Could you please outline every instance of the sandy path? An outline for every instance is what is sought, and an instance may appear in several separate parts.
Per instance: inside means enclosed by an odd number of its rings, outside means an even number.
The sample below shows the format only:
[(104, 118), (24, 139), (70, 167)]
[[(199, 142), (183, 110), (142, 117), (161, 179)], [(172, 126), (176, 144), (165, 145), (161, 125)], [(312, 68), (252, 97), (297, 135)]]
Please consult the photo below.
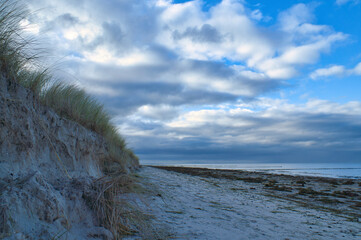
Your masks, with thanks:
[(157, 218), (156, 222), (164, 224), (165, 228), (172, 234), (170, 238), (183, 239), (311, 239), (361, 239), (361, 222), (349, 221), (345, 218), (332, 213), (303, 207), (296, 203), (263, 195), (253, 183), (223, 179), (205, 178), (167, 171), (148, 167), (144, 167), (139, 174), (156, 189), (156, 193), (151, 198), (150, 203), (151, 213)]

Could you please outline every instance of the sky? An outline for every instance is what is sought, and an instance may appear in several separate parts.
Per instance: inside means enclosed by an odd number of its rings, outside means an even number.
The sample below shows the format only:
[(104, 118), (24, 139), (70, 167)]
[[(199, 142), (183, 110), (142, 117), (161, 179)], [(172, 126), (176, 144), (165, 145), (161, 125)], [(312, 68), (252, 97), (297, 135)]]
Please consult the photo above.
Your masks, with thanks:
[(65, 81), (77, 84), (101, 102), (112, 115), (114, 123), (143, 163), (262, 163), (266, 162), (281, 163), (344, 163), (348, 162), (361, 163), (361, 32), (359, 26), (361, 10), (361, 2), (357, 0), (292, 1), (244, 0), (105, 0), (25, 0), (31, 14), (23, 22), (26, 33), (36, 37), (41, 48), (46, 50), (47, 58), (44, 62), (52, 68), (56, 77)]

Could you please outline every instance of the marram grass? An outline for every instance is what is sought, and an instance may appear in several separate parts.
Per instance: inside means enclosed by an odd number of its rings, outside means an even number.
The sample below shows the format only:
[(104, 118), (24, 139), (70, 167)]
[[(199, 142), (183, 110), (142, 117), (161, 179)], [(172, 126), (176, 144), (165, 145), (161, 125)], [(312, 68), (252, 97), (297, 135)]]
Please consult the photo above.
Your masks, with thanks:
[(60, 115), (74, 121), (104, 137), (107, 142), (109, 155), (105, 162), (100, 163), (104, 166), (107, 166), (107, 170), (116, 163), (124, 168), (131, 162), (136, 161), (134, 165), (138, 165), (138, 159), (132, 151), (126, 147), (125, 141), (119, 134), (116, 127), (111, 123), (111, 119), (109, 115), (104, 109), (103, 105), (98, 102), (79, 87), (54, 80), (48, 70), (38, 66), (37, 61), (42, 52), (31, 49), (32, 45), (32, 40), (22, 36), (23, 28), (20, 24), (28, 14), (25, 7), (18, 1), (0, 0), (0, 72), (11, 80), (16, 82), (27, 88), (31, 89), (41, 103), (53, 109)]

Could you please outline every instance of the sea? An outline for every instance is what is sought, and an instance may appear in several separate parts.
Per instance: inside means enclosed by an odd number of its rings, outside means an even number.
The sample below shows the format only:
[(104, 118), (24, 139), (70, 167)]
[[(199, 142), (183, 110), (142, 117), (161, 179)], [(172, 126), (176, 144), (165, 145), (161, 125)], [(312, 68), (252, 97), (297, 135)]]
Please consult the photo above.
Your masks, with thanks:
[(205, 168), (214, 169), (223, 169), (238, 170), (255, 171), (271, 173), (292, 175), (315, 176), (335, 178), (361, 179), (361, 163), (338, 164), (326, 163), (260, 163), (256, 163), (248, 164), (244, 163), (238, 164), (226, 164), (216, 163), (208, 164), (204, 163), (200, 164), (189, 164), (158, 162), (159, 163), (154, 162), (146, 165), (178, 166), (183, 167)]

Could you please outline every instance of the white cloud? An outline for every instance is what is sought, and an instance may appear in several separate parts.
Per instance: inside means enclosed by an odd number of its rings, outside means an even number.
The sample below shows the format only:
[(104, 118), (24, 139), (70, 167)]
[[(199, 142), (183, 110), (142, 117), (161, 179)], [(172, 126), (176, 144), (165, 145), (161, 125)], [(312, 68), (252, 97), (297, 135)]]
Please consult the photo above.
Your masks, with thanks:
[(178, 109), (172, 106), (162, 104), (164, 105), (155, 105), (157, 106), (149, 105), (145, 105), (141, 106), (135, 114), (136, 115), (137, 115), (141, 118), (148, 118), (154, 120), (162, 120), (162, 121), (174, 118), (178, 115)]
[(352, 71), (353, 73), (357, 75), (361, 75), (361, 62), (359, 63), (358, 63)]
[[(186, 20), (183, 15), (175, 14), (168, 14), (166, 9), (164, 14), (167, 16), (167, 30), (160, 35), (160, 39), (170, 48), (175, 49), (182, 57), (203, 60), (221, 60), (225, 58), (235, 61), (244, 61), (247, 67), (254, 68), (264, 73), (269, 77), (275, 79), (288, 79), (297, 75), (298, 67), (307, 64), (311, 64), (317, 62), (321, 53), (329, 51), (334, 42), (341, 41), (348, 37), (345, 34), (333, 32), (330, 27), (323, 25), (315, 25), (310, 22), (315, 18), (312, 12), (314, 7), (303, 4), (298, 4), (283, 12), (279, 16), (279, 20), (280, 29), (272, 34), (267, 35), (256, 25), (250, 20), (256, 16), (259, 20), (261, 12), (257, 9), (251, 12), (249, 17), (242, 3), (234, 1), (225, 1), (212, 8), (208, 17), (204, 17), (200, 6), (194, 3), (183, 6), (187, 11)], [(187, 28), (201, 27), (202, 23), (207, 23), (224, 36), (223, 41), (219, 43), (201, 42), (194, 42), (190, 38), (173, 41), (172, 36), (172, 31), (182, 32)], [(188, 10), (192, 7), (193, 11)], [(183, 8), (178, 5), (177, 8)]]
[[(198, 0), (177, 4), (164, 0), (145, 1), (136, 4), (132, 1), (111, 1), (106, 4), (96, 0), (81, 4), (75, 1), (52, 1), (32, 1), (33, 9), (41, 7), (52, 11), (40, 11), (36, 16), (41, 24), (40, 29), (42, 36), (49, 37), (54, 54), (62, 56), (75, 53), (82, 58), (82, 64), (77, 64), (79, 81), (89, 74), (80, 71), (82, 65), (95, 63), (100, 67), (106, 65), (124, 67), (123, 71), (133, 71), (133, 76), (126, 79), (124, 74), (118, 74), (119, 82), (130, 81), (134, 79), (138, 82), (149, 82), (151, 77), (158, 82), (181, 84), (185, 89), (203, 90), (247, 97), (254, 97), (276, 85), (273, 81), (289, 79), (297, 75), (302, 66), (315, 63), (323, 52), (329, 51), (334, 43), (345, 39), (346, 35), (332, 31), (329, 26), (313, 24), (313, 5), (298, 4), (279, 14), (277, 24), (266, 29), (257, 25), (257, 21), (262, 20), (264, 14), (258, 9), (247, 9), (242, 1), (224, 0), (205, 13), (202, 8), (203, 1)], [(226, 59), (230, 62), (234, 61), (244, 69), (240, 72), (228, 63), (222, 68), (218, 68), (222, 74), (209, 70), (195, 68), (192, 61), (209, 62), (222, 62)], [(103, 77), (92, 71), (94, 75), (93, 79), (102, 79)]]
[[(197, 0), (175, 5), (170, 0), (134, 1), (130, 0), (118, 1), (110, 0), (105, 3), (99, 0), (81, 2), (68, 0), (62, 1), (31, 0), (33, 10), (40, 8), (48, 10), (36, 12), (34, 19), (38, 20), (39, 34), (48, 39), (54, 54), (58, 56), (78, 56), (67, 65), (69, 69), (90, 92), (95, 93), (113, 108), (129, 108), (126, 114), (138, 113), (139, 118), (148, 118), (154, 121), (169, 119), (176, 113), (175, 109), (180, 105), (216, 104), (241, 98), (252, 99), (279, 86), (281, 80), (286, 80), (295, 77), (303, 66), (316, 63), (322, 53), (330, 51), (334, 43), (348, 38), (345, 34), (333, 31), (330, 26), (314, 24), (313, 5), (297, 4), (279, 14), (276, 24), (269, 27), (259, 26), (258, 21), (263, 21), (263, 15), (259, 8), (247, 9), (242, 1), (224, 0), (214, 6), (206, 13), (202, 8), (203, 1)], [(312, 77), (327, 76), (343, 72), (337, 68), (317, 70)], [(232, 114), (225, 118), (223, 122), (231, 125), (243, 125), (245, 122), (233, 122), (235, 112), (246, 113), (246, 109), (234, 109)], [(184, 116), (198, 123), (213, 111)], [(353, 69), (354, 74), (361, 74), (361, 65)]]
[(306, 5), (301, 3), (302, 4), (297, 4), (293, 6), (289, 9), (280, 13), (279, 16), (279, 20), (281, 27), (284, 31), (291, 32), (295, 31), (296, 30), (303, 24), (307, 24), (308, 22), (312, 21), (314, 17), (312, 13), (312, 9), (310, 9), (310, 7)]
[(338, 76), (341, 76), (345, 74), (346, 72), (346, 70), (344, 66), (336, 65), (328, 68), (324, 68), (318, 69), (311, 73), (310, 76), (312, 79), (316, 79), (320, 77)]
[(20, 22), (20, 24), (21, 28), (26, 32), (28, 32), (32, 34), (38, 34), (40, 30), (40, 26), (37, 24), (32, 24), (26, 19), (25, 19)]
[(330, 66), (332, 67), (318, 69), (311, 73), (310, 76), (313, 79), (315, 79), (323, 77), (337, 76), (340, 77), (354, 75), (361, 75), (361, 62), (351, 69), (346, 69), (344, 66), (340, 65)]
[(263, 19), (263, 15), (261, 11), (258, 9), (257, 9), (251, 12), (251, 18), (256, 20), (259, 21)]

